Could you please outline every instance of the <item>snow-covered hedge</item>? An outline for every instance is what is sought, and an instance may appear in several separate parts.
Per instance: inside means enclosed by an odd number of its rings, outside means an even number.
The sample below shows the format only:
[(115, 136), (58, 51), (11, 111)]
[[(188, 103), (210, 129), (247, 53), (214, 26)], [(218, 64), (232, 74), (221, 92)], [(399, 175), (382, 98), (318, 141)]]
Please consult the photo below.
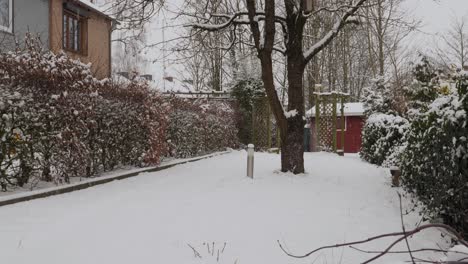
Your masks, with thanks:
[(171, 155), (179, 158), (183, 158), (203, 154), (210, 152), (222, 150), (228, 147), (234, 147), (238, 145), (236, 121), (237, 117), (235, 112), (232, 106), (222, 102), (202, 100), (192, 100), (177, 98), (172, 98), (171, 101), (172, 110), (169, 116), (169, 124), (167, 137), (170, 143)]
[(467, 100), (468, 76), (463, 76), (458, 81), (458, 92), (440, 97), (430, 104), (428, 111), (420, 114), (415, 118), (407, 135), (407, 146), (401, 160), (403, 182), (409, 191), (416, 193), (419, 198), (427, 207), (428, 211), (434, 215), (443, 217), (445, 222), (463, 231), (468, 235), (468, 136), (467, 117), (468, 105)]
[(401, 149), (404, 143), (403, 138), (409, 126), (409, 121), (402, 117), (389, 114), (376, 113), (369, 116), (363, 128), (362, 142), (362, 146), (360, 154), (361, 158), (371, 163), (379, 165), (393, 166), (397, 157), (396, 155), (401, 152)]
[(399, 166), (402, 171), (402, 181), (406, 189), (418, 197), (417, 204), (423, 204), (429, 217), (443, 218), (445, 222), (468, 235), (468, 119), (467, 115), (468, 107), (468, 73), (461, 72), (447, 76), (442, 75), (432, 67), (429, 61), (423, 58), (413, 71), (414, 81), (405, 88), (406, 110), (401, 117), (392, 105), (390, 90), (378, 82), (374, 88), (368, 91), (364, 101), (367, 109), (367, 120), (363, 130), (363, 141), (360, 155), (364, 159), (372, 163), (385, 166)]
[(10, 185), (23, 185), (34, 179), (49, 181), (66, 182), (73, 176), (87, 177), (124, 165), (142, 166), (148, 164), (156, 164), (166, 152), (165, 134), (169, 107), (157, 93), (152, 92), (146, 84), (133, 82), (125, 84), (115, 83), (111, 80), (96, 80), (90, 70), (90, 66), (69, 58), (63, 53), (57, 55), (42, 50), (35, 40), (27, 37), (25, 50), (0, 54), (0, 179), (0, 187), (4, 190)]
[(199, 100), (193, 101), (164, 97), (149, 88), (146, 82), (134, 81), (119, 82), (110, 79), (98, 80), (91, 74), (90, 65), (71, 59), (65, 53), (55, 54), (42, 50), (38, 41), (28, 37), (24, 48), (0, 55), (0, 191), (12, 185), (22, 186), (38, 180), (61, 182), (68, 182), (73, 176), (88, 177), (122, 166), (142, 166), (156, 164), (165, 156), (187, 157), (237, 146), (236, 114), (233, 107), (224, 103)]

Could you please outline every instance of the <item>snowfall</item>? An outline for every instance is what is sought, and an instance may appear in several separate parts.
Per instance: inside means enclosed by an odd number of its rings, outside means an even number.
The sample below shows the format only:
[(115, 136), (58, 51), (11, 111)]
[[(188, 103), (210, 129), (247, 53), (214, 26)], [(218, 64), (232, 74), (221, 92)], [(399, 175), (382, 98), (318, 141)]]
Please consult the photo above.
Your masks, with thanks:
[[(342, 157), (327, 153), (305, 153), (305, 161), (307, 173), (303, 175), (294, 175), (278, 172), (280, 158), (277, 154), (255, 153), (255, 175), (253, 180), (246, 177), (246, 151), (233, 151), (231, 153), (153, 173), (146, 173), (134, 178), (118, 181), (71, 193), (7, 206), (0, 208), (0, 253), (1, 263), (16, 264), (20, 263), (51, 264), (113, 264), (144, 263), (208, 264), (215, 263), (230, 264), (359, 263), (375, 255), (348, 248), (323, 251), (304, 259), (290, 258), (279, 248), (278, 241), (291, 253), (301, 255), (321, 246), (358, 240), (389, 232), (401, 231), (400, 207), (397, 192), (403, 190), (391, 187), (389, 171), (366, 163), (353, 154)], [(438, 230), (429, 230), (412, 238), (409, 243), (412, 249), (443, 246), (448, 246)], [(402, 263), (409, 258), (406, 254), (393, 254), (374, 263)], [(419, 213), (404, 215), (406, 228), (414, 228), (420, 221)], [(387, 247), (391, 241), (383, 240), (360, 248), (368, 250), (381, 250)], [(412, 208), (406, 197), (403, 201), (404, 210)], [(425, 259), (436, 259), (442, 256), (422, 255)], [(407, 244), (403, 244), (394, 249), (404, 250)]]

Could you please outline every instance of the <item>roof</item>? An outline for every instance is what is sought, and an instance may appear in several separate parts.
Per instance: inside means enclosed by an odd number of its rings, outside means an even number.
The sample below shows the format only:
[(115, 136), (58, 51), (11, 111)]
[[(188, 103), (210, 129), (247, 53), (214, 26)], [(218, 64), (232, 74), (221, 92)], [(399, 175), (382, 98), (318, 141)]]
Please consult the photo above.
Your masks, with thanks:
[[(364, 107), (363, 103), (345, 103), (344, 114), (346, 116), (364, 116)], [(308, 111), (307, 111), (306, 115), (309, 117), (314, 117), (315, 115), (315, 106)], [(340, 114), (340, 110), (338, 106), (337, 113), (339, 116)]]
[(108, 18), (112, 20), (114, 20), (116, 19), (112, 16), (108, 14), (106, 9), (97, 5), (93, 3), (89, 0), (75, 0), (75, 3), (82, 5), (103, 16)]

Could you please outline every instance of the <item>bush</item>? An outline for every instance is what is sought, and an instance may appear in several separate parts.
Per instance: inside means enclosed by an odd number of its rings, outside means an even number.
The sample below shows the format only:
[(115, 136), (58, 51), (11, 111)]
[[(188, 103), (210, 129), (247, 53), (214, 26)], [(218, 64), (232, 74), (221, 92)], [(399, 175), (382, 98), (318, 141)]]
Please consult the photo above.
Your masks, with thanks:
[(262, 80), (258, 79), (251, 79), (242, 80), (237, 83), (233, 88), (232, 93), (233, 97), (236, 98), (239, 103), (239, 110), (241, 119), (238, 125), (239, 135), (239, 140), (246, 145), (253, 142), (252, 133), (252, 119), (253, 109), (255, 102), (255, 98), (261, 98), (265, 97), (265, 91)]
[(447, 223), (463, 231), (468, 235), (468, 143), (467, 139), (468, 133), (468, 119), (466, 115), (468, 109), (466, 88), (468, 87), (467, 76), (458, 79), (458, 92), (443, 96), (437, 99), (428, 107), (428, 111), (417, 116), (412, 123), (411, 128), (407, 135), (407, 147), (402, 157), (402, 180), (408, 191), (416, 194), (425, 205), (432, 216), (442, 216)]
[(115, 83), (111, 80), (97, 80), (91, 75), (90, 66), (69, 58), (65, 53), (56, 54), (43, 51), (34, 39), (27, 38), (25, 48), (0, 55), (0, 93), (0, 122), (0, 185), (4, 191), (8, 185), (24, 186), (32, 177), (47, 181), (66, 182), (73, 176), (88, 177), (123, 165), (142, 166), (149, 164), (157, 164), (166, 152), (165, 138), (168, 106), (157, 93), (151, 91), (145, 83), (130, 82), (125, 84)]
[(230, 105), (219, 102), (210, 102), (203, 100), (190, 101), (177, 98), (167, 98), (150, 89), (146, 82), (131, 81), (119, 82), (110, 79), (98, 80), (91, 75), (90, 66), (69, 58), (65, 53), (55, 54), (43, 51), (35, 40), (28, 36), (24, 49), (19, 49), (15, 52), (0, 54), (0, 139), (0, 189), (5, 190), (10, 186), (20, 186), (41, 180), (59, 183), (70, 181), (70, 177), (89, 177), (123, 166), (145, 166), (158, 164), (162, 158), (168, 155), (184, 158), (237, 146), (236, 112)]
[(408, 120), (398, 115), (398, 111), (395, 110), (397, 105), (392, 94), (392, 89), (386, 83), (384, 79), (375, 79), (372, 87), (365, 90), (363, 101), (365, 108), (366, 120), (362, 132), (362, 144), (360, 153), (360, 157), (365, 160), (376, 165), (393, 166), (397, 165), (399, 155), (404, 148), (404, 136), (409, 124)]
[(381, 165), (391, 156), (392, 160), (388, 160), (384, 165), (391, 166), (396, 165), (394, 159), (396, 159), (396, 153), (399, 153), (404, 141), (403, 138), (409, 126), (409, 122), (404, 118), (398, 116), (379, 113), (369, 115), (363, 128), (362, 137), (363, 140), (360, 155), (362, 159), (374, 164)]
[[(404, 89), (406, 100), (406, 106), (401, 107), (395, 98), (395, 90), (388, 86), (383, 79), (376, 79), (372, 88), (364, 90), (364, 103), (366, 110), (367, 119), (363, 129), (363, 142), (360, 155), (365, 160), (373, 164), (382, 165), (386, 167), (399, 166), (404, 151), (407, 145), (405, 135), (409, 128), (414, 117), (427, 111), (430, 104), (439, 94), (439, 74), (426, 57), (422, 56), (417, 64), (415, 64), (412, 73), (414, 78), (413, 82)], [(404, 113), (403, 109), (409, 109)]]
[(204, 154), (215, 151), (223, 150), (227, 147), (236, 147), (238, 143), (237, 137), (236, 118), (233, 108), (225, 103), (213, 101), (209, 102), (205, 100), (192, 100), (177, 98), (172, 98), (171, 102), (172, 110), (169, 116), (170, 121), (168, 129), (168, 138), (170, 142), (172, 156), (180, 158), (184, 158)]

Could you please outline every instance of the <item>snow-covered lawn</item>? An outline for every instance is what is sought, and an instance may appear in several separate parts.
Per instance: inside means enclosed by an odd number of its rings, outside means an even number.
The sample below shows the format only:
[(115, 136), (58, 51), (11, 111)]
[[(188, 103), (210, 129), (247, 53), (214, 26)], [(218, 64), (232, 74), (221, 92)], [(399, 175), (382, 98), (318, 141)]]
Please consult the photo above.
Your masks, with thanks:
[[(233, 153), (121, 181), (114, 182), (81, 191), (0, 208), (0, 263), (69, 264), (126, 264), (131, 263), (176, 264), (211, 263), (264, 264), (311, 263), (317, 258), (316, 263), (359, 263), (370, 256), (351, 249), (326, 251), (302, 260), (289, 258), (278, 248), (277, 239), (293, 253), (301, 254), (320, 246), (365, 238), (373, 235), (401, 230), (399, 202), (395, 189), (390, 187), (389, 173), (385, 170), (360, 161), (357, 156), (340, 157), (325, 153), (305, 154), (307, 175), (296, 176), (274, 172), (279, 166), (279, 155), (255, 153), (255, 180), (245, 177), (246, 152), (234, 151)], [(411, 240), (411, 247), (418, 248), (434, 246), (433, 240), (440, 238), (440, 233), (429, 231)], [(397, 254), (375, 263), (391, 263), (408, 259), (406, 255)], [(416, 214), (405, 217), (408, 227), (414, 227), (419, 219)], [(379, 242), (366, 249), (381, 249), (388, 244)], [(202, 258), (195, 257), (194, 250), (200, 254)], [(405, 249), (403, 244), (398, 248)]]

